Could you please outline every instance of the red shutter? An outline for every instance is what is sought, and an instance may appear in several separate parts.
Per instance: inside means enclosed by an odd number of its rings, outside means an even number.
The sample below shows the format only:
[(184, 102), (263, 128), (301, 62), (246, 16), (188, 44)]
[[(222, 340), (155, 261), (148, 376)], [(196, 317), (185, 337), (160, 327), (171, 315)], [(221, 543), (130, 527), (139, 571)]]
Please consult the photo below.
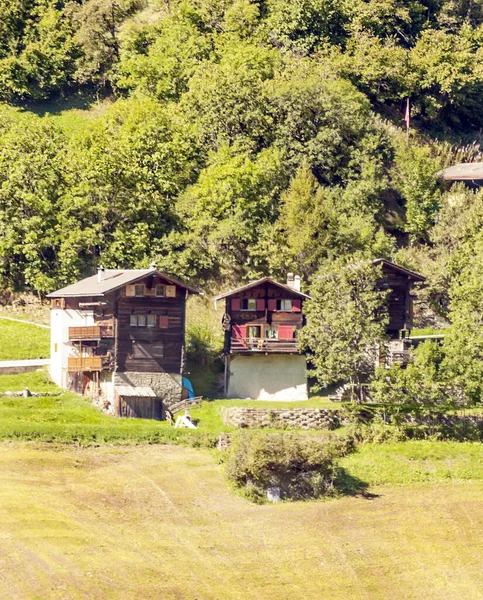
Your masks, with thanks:
[(276, 299), (269, 299), (268, 302), (268, 310), (271, 311), (275, 311), (276, 309)]
[(246, 338), (246, 326), (244, 325), (233, 324), (232, 329), (233, 337), (238, 339), (242, 338)]
[(279, 325), (278, 330), (278, 338), (288, 340), (288, 339), (292, 340), (294, 336), (293, 335), (293, 326), (291, 325)]
[(238, 298), (233, 298), (231, 301), (231, 309), (234, 311), (239, 311), (240, 309), (240, 299)]
[(301, 300), (299, 299), (297, 299), (292, 301), (292, 312), (301, 312)]
[(256, 310), (259, 311), (264, 311), (265, 309), (265, 300), (260, 298), (256, 300)]
[(169, 325), (168, 316), (160, 316), (159, 320), (159, 324), (160, 328), (168, 328)]

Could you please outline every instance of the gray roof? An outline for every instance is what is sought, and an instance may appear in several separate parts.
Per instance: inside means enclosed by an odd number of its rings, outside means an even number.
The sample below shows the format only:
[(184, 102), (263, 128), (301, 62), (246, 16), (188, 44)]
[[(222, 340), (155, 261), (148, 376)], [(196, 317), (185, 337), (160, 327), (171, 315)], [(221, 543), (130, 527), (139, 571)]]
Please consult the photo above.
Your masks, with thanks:
[(438, 172), (437, 175), (447, 181), (468, 181), (483, 180), (483, 162), (476, 162), (474, 163), (461, 163), (450, 167)]
[(156, 397), (156, 395), (152, 388), (147, 386), (133, 387), (135, 386), (115, 386), (115, 391), (119, 396), (124, 397)]
[(270, 283), (278, 287), (299, 297), (304, 298), (311, 299), (308, 295), (298, 291), (288, 285), (282, 284), (269, 277), (265, 277), (258, 280), (222, 294), (216, 297), (215, 300), (220, 300), (253, 288), (261, 284), (266, 283)]
[(200, 294), (201, 292), (195, 288), (181, 281), (156, 270), (150, 267), (149, 269), (126, 270), (106, 269), (103, 272), (103, 277), (101, 281), (98, 280), (98, 274), (83, 279), (75, 283), (48, 294), (48, 298), (103, 296), (127, 285), (132, 284), (150, 275), (158, 275), (170, 283), (183, 288), (194, 294)]

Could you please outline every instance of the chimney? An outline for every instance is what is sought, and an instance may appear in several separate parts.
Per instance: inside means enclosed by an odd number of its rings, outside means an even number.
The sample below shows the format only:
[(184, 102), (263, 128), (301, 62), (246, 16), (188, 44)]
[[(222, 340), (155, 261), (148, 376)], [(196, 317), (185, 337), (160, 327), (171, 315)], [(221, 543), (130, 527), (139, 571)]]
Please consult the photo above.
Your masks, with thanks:
[(287, 278), (287, 286), (299, 292), (300, 292), (300, 287), (301, 279), (299, 275), (293, 275), (293, 273), (288, 273)]
[(104, 279), (104, 273), (105, 269), (103, 265), (101, 264), (98, 268), (98, 283), (101, 283)]
[(155, 262), (153, 262), (149, 265), (149, 269), (152, 270), (156, 271), (157, 269), (157, 263)]

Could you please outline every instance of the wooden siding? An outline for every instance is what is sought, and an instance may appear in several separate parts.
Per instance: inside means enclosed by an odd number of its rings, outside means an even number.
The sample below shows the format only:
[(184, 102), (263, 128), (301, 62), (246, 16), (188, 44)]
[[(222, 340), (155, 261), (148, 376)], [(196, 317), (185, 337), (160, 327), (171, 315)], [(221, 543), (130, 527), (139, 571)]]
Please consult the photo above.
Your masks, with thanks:
[[(230, 316), (231, 322), (230, 331), (225, 331), (225, 344), (224, 349), (225, 353), (236, 352), (258, 352), (262, 350), (266, 352), (292, 352), (297, 351), (295, 339), (291, 342), (288, 338), (288, 330), (292, 333), (294, 329), (299, 329), (304, 325), (303, 302), (296, 294), (282, 289), (269, 283), (265, 282), (256, 287), (241, 292), (235, 297), (226, 298), (226, 313)], [(277, 325), (279, 329), (279, 339), (289, 343), (279, 344), (277, 340), (264, 339), (263, 326)], [(248, 330), (249, 326), (261, 326), (261, 336), (259, 345), (256, 341), (248, 342)], [(276, 300), (292, 299), (293, 305), (292, 311), (276, 311)], [(255, 299), (255, 310), (241, 310), (241, 301), (245, 299)]]
[(163, 416), (163, 408), (162, 401), (156, 398), (144, 397), (136, 397), (132, 396), (126, 397), (121, 396), (117, 399), (115, 411), (116, 415), (120, 417), (139, 418), (162, 420)]
[[(185, 300), (184, 290), (177, 288), (177, 293), (175, 297), (165, 298), (153, 296), (135, 297), (120, 296), (118, 303), (118, 338), (117, 367), (119, 371), (158, 372), (162, 371), (174, 373), (181, 373), (184, 342), (184, 322)], [(134, 327), (130, 325), (131, 315), (145, 315), (150, 314), (156, 317), (156, 327)], [(137, 357), (134, 351), (135, 344), (139, 353)], [(162, 357), (160, 350), (162, 346)]]

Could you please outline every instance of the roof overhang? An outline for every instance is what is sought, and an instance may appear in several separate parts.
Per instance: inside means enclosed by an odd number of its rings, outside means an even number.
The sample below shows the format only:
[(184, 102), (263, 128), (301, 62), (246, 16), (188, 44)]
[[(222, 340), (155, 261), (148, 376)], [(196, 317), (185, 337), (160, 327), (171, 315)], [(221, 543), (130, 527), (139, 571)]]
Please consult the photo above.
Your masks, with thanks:
[[(66, 288), (62, 288), (47, 295), (46, 298), (80, 298), (103, 297), (112, 293), (128, 285), (131, 285), (150, 276), (158, 275), (172, 284), (183, 288), (194, 294), (203, 295), (203, 292), (192, 286), (178, 279), (156, 270), (150, 270), (150, 271), (135, 275), (127, 280), (125, 279), (118, 285), (114, 285), (101, 292), (93, 290), (87, 290), (84, 292), (81, 291), (73, 293), (65, 292)], [(81, 284), (82, 280), (77, 283)]]
[(426, 277), (419, 273), (410, 270), (385, 259), (380, 258), (372, 261), (374, 265), (380, 264), (394, 271), (407, 275), (411, 279), (415, 281), (422, 282), (426, 281)]
[(253, 282), (235, 289), (219, 295), (215, 297), (215, 301), (216, 301), (230, 297), (259, 286), (265, 283), (269, 283), (274, 285), (277, 287), (298, 297), (308, 299), (312, 298), (308, 295), (303, 293), (289, 286), (276, 281), (269, 277), (265, 277)]
[(479, 181), (483, 183), (483, 162), (478, 162), (476, 163), (462, 163), (449, 167), (438, 172), (436, 176), (446, 181), (467, 181), (474, 182)]

